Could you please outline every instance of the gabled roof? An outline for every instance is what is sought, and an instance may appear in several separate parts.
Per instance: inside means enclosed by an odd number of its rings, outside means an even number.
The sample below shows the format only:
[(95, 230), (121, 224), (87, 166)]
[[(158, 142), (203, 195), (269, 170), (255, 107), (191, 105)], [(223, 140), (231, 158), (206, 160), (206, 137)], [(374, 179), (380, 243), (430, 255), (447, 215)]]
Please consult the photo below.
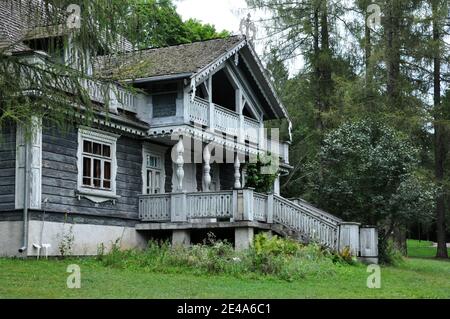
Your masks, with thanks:
[(289, 118), (288, 114), (277, 96), (273, 87), (255, 51), (244, 36), (240, 35), (223, 38), (165, 47), (148, 49), (121, 54), (98, 57), (93, 70), (97, 75), (117, 80), (142, 82), (160, 80), (172, 78), (189, 78), (195, 82), (200, 80), (226, 60), (239, 53), (250, 71), (250, 76), (255, 82), (267, 103), (271, 114), (278, 118)]
[(99, 75), (107, 77), (111, 77), (118, 80), (124, 80), (156, 77), (160, 76), (182, 74), (193, 74), (198, 72), (203, 68), (220, 57), (222, 55), (233, 49), (236, 45), (245, 39), (240, 36), (230, 36), (232, 37), (197, 42), (172, 46), (141, 50), (118, 55), (103, 56), (98, 58), (95, 68), (95, 72)]

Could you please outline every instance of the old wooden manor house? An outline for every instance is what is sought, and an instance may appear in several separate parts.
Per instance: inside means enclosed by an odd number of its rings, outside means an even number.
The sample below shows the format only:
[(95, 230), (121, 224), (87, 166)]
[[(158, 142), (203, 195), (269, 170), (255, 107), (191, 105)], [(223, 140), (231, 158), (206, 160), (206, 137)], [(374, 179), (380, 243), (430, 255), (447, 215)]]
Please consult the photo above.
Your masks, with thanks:
[[(21, 128), (2, 127), (0, 146), (0, 256), (60, 255), (61, 242), (73, 235), (71, 253), (75, 255), (95, 255), (100, 244), (108, 246), (118, 239), (122, 248), (145, 247), (149, 238), (170, 238), (173, 244), (188, 244), (202, 239), (211, 230), (232, 241), (237, 249), (248, 248), (256, 231), (268, 231), (291, 236), (307, 242), (313, 240), (333, 249), (350, 248), (355, 255), (368, 259), (377, 258), (376, 229), (343, 221), (300, 200), (289, 200), (280, 196), (279, 177), (274, 183), (272, 192), (264, 195), (246, 187), (246, 158), (271, 150), (279, 158), (278, 175), (289, 174), (289, 140), (267, 140), (264, 131), (265, 120), (290, 118), (276, 94), (254, 49), (244, 35), (181, 45), (143, 50), (136, 55), (125, 44), (122, 53), (111, 56), (97, 57), (92, 67), (94, 74), (116, 74), (118, 67), (129, 71), (120, 73), (123, 80), (140, 89), (140, 93), (133, 93), (118, 86), (113, 94), (120, 95), (109, 104), (108, 119), (100, 118), (94, 127), (76, 126), (68, 132), (61, 133), (55, 128), (44, 125), (37, 128), (30, 141), (24, 138)], [(51, 63), (46, 52), (31, 45), (30, 38), (41, 43), (46, 41), (45, 32), (29, 36), (29, 29), (20, 21), (21, 14), (4, 7), (0, 9), (0, 44), (4, 45), (21, 37), (25, 39), (13, 52), (38, 63)], [(101, 83), (85, 82), (92, 101), (101, 106), (105, 100)], [(216, 149), (224, 149), (223, 161), (218, 160)]]

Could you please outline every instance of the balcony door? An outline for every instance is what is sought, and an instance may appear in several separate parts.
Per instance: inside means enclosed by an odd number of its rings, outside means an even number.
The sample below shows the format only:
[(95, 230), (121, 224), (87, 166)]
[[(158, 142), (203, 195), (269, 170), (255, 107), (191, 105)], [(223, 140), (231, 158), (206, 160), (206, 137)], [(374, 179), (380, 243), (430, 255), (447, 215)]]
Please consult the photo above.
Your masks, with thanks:
[(164, 189), (165, 174), (164, 171), (164, 153), (161, 153), (153, 151), (148, 147), (144, 147), (143, 154), (143, 167), (142, 172), (143, 190), (143, 194), (161, 194), (165, 192)]

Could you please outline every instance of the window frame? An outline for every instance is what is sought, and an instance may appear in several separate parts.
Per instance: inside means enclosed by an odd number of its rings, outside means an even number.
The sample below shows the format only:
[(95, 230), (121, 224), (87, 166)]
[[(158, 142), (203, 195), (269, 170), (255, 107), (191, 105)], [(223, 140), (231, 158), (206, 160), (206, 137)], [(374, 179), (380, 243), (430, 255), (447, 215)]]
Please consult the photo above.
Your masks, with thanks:
[[(80, 127), (78, 130), (78, 154), (77, 158), (78, 180), (77, 186), (78, 196), (83, 196), (97, 203), (119, 198), (116, 194), (117, 159), (116, 153), (117, 145), (117, 141), (120, 136), (115, 134), (86, 127)], [(104, 163), (107, 159), (102, 156), (98, 156), (94, 154), (86, 154), (84, 151), (84, 141), (87, 141), (109, 146), (110, 148), (110, 171), (110, 188), (108, 189), (103, 188)], [(85, 156), (91, 158), (91, 167), (95, 161), (92, 159), (100, 159), (102, 166), (100, 181), (102, 188), (97, 188), (93, 186), (86, 186), (83, 182), (84, 175), (83, 166), (83, 160)], [(93, 174), (90, 178), (94, 179)], [(90, 170), (94, 170), (92, 166)]]
[[(165, 177), (166, 179), (165, 170), (165, 150), (162, 146), (147, 144), (149, 143), (144, 143), (142, 149), (142, 195), (156, 195), (165, 193)], [(148, 172), (149, 170), (155, 172), (160, 172), (160, 179), (159, 183), (160, 193), (147, 193), (147, 188)], [(147, 156), (150, 156), (158, 158), (160, 163), (160, 168), (152, 168), (147, 166)], [(152, 176), (156, 175), (153, 172)]]

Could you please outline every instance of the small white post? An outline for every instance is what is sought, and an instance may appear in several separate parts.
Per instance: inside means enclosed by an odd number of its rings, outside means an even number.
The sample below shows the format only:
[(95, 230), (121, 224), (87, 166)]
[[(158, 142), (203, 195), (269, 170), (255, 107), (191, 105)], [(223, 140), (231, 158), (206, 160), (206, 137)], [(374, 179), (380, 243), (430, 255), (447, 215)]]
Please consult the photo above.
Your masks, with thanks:
[(274, 194), (269, 194), (267, 198), (267, 218), (266, 222), (269, 224), (271, 224), (273, 223), (273, 219), (274, 201)]

